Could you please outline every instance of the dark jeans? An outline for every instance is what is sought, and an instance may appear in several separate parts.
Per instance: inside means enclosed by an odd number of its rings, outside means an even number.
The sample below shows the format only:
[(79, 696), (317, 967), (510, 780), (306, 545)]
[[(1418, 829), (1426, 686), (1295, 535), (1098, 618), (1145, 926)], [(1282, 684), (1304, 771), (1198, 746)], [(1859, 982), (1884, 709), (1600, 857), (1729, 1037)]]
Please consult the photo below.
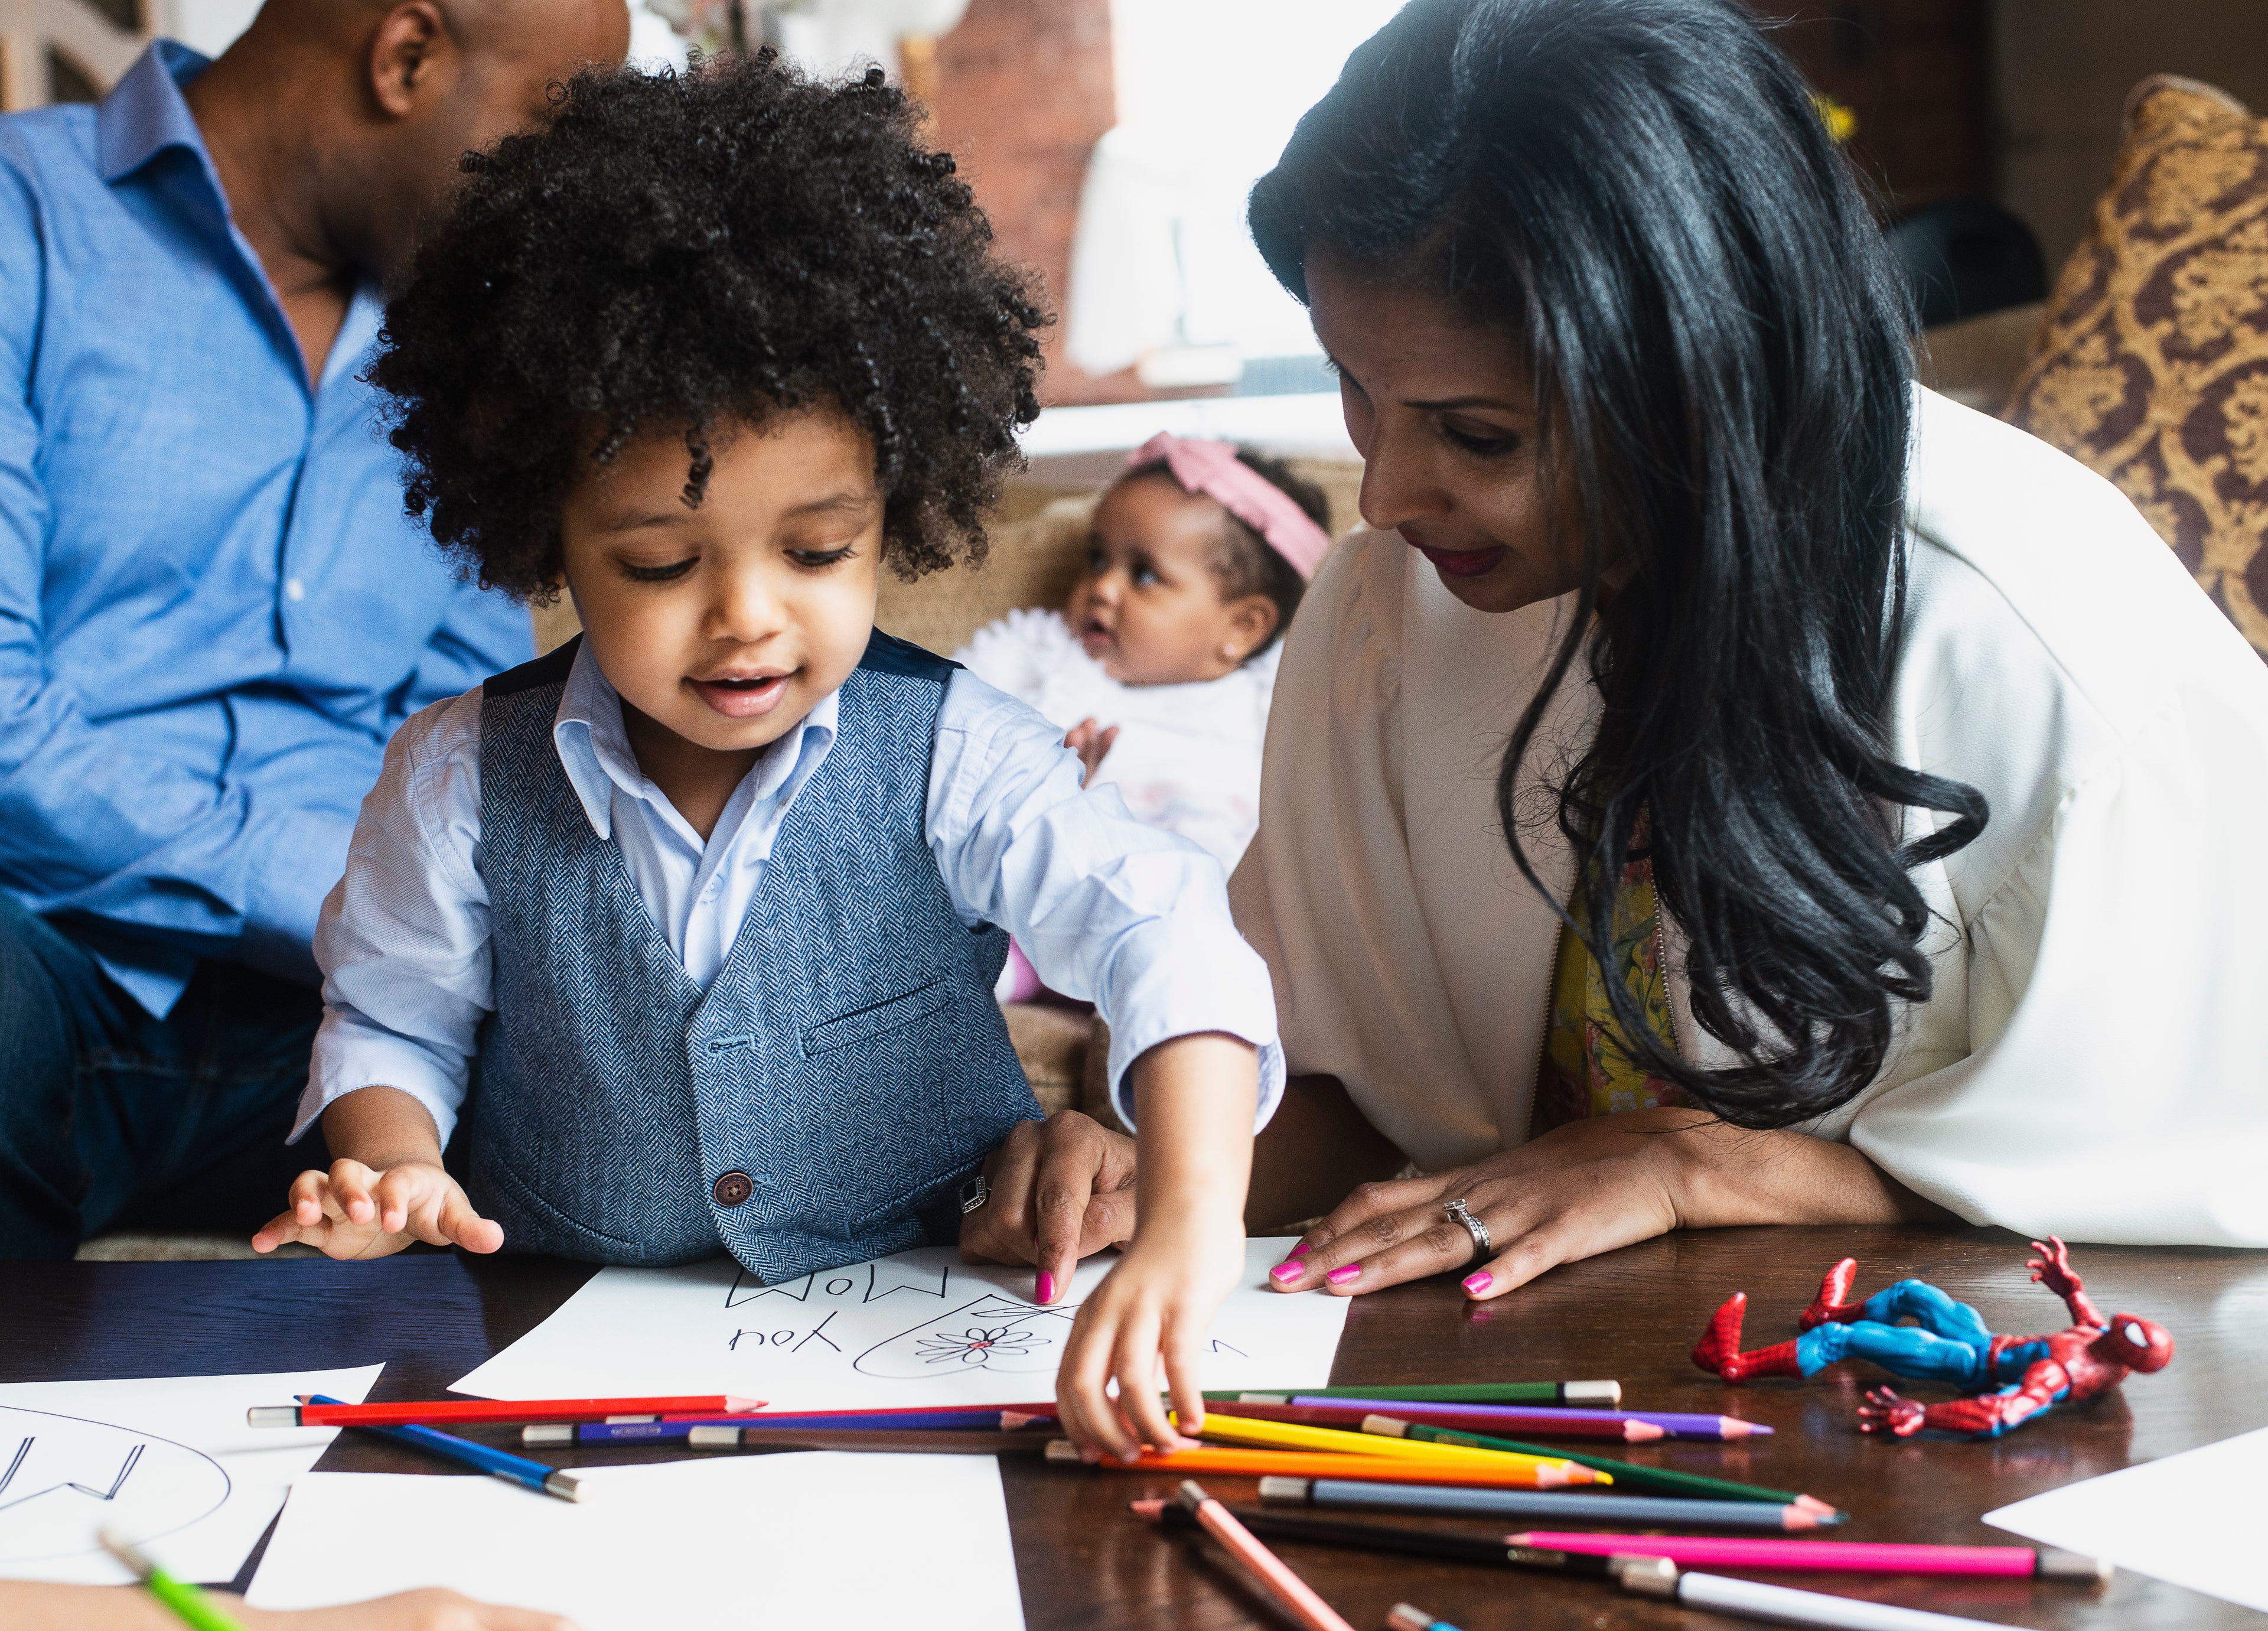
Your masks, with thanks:
[(89, 953), (65, 934), (0, 895), (0, 1258), (68, 1258), (86, 1236), (116, 1226), (247, 1234), (281, 1210), (289, 1182), (302, 1168), (328, 1164), (319, 1127), (288, 1149), (284, 1143), (307, 1075), (311, 1044), (321, 1014), (319, 993), (232, 963), (207, 959), (167, 1019), (152, 1019), (109, 981)]

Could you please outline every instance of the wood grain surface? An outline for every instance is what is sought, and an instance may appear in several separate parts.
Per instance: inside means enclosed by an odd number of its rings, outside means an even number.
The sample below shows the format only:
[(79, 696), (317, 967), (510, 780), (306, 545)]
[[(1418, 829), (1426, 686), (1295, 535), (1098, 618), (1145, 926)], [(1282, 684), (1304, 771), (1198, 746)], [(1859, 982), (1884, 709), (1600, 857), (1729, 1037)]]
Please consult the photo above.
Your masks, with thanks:
[[(1853, 1363), (1815, 1378), (1726, 1386), (1692, 1368), (1685, 1355), (1711, 1311), (1734, 1289), (1750, 1294), (1748, 1347), (1780, 1339), (1835, 1258), (1857, 1257), (1860, 1295), (1911, 1275), (1976, 1304), (1996, 1332), (2034, 1332), (2066, 1323), (2060, 1302), (2028, 1281), (2025, 1241), (1999, 1230), (1907, 1229), (1735, 1229), (1665, 1237), (1564, 1269), (1494, 1303), (1471, 1308), (1446, 1279), (1356, 1298), (1333, 1375), (1336, 1384), (1617, 1377), (1631, 1408), (1721, 1412), (1773, 1425), (1775, 1436), (1734, 1443), (1670, 1443), (1623, 1451), (1630, 1458), (1806, 1491), (1852, 1512), (1839, 1539), (2009, 1544), (1978, 1521), (1983, 1512), (2037, 1492), (2268, 1425), (2260, 1356), (2268, 1352), (2268, 1256), (2200, 1249), (2075, 1248), (2073, 1260), (2100, 1306), (2159, 1317), (2179, 1345), (2169, 1369), (1994, 1442), (1871, 1441), (1856, 1433), (1852, 1408), (1879, 1373)], [(488, 1260), (424, 1252), (373, 1263), (0, 1264), (0, 1381), (261, 1371), (387, 1362), (375, 1399), (439, 1397), (450, 1382), (536, 1324), (590, 1274), (589, 1266), (536, 1258)], [(1200, 1548), (1156, 1533), (1125, 1513), (1128, 1499), (1169, 1493), (1169, 1479), (1037, 1465), (1021, 1457), (1003, 1463), (1027, 1618), (1031, 1627), (1232, 1627), (1279, 1624)], [(1470, 1631), (1739, 1624), (1623, 1597), (1601, 1584), (1285, 1545), (1281, 1554), (1358, 1627), (1379, 1627), (1392, 1602), (1410, 1600)], [(2262, 1627), (2268, 1618), (2124, 1572), (2107, 1588), (1900, 1576), (1768, 1576), (1785, 1583), (2021, 1626), (2079, 1628)], [(324, 1457), (323, 1469), (450, 1473), (388, 1444), (345, 1434)], [(561, 1465), (669, 1458), (669, 1451), (644, 1447), (538, 1452)], [(1207, 1487), (1236, 1503), (1255, 1499), (1252, 1480), (1214, 1479)], [(1487, 1535), (1507, 1525), (1376, 1517)], [(512, 1429), (482, 1429), (492, 1443), (512, 1443)]]

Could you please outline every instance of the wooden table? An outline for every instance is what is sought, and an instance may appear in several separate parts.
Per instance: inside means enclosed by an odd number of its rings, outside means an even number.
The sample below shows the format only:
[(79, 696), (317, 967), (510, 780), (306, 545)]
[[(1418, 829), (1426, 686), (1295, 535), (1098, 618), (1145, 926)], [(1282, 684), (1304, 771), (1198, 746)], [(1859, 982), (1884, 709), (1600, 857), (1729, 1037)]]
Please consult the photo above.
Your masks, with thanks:
[[(2012, 1539), (1977, 1522), (1983, 1512), (2037, 1492), (2268, 1425), (2260, 1356), (2268, 1347), (2268, 1254), (2088, 1246), (2074, 1258), (2099, 1305), (2157, 1317), (2175, 1333), (2179, 1353), (2169, 1370), (1995, 1442), (1872, 1442), (1853, 1430), (1852, 1412), (1873, 1371), (1727, 1387), (1691, 1368), (1686, 1353), (1719, 1302), (1737, 1288), (1750, 1293), (1749, 1347), (1786, 1336), (1828, 1264), (1846, 1252), (1859, 1258), (1861, 1295), (1907, 1275), (1929, 1280), (1977, 1306), (1997, 1331), (2051, 1331), (2066, 1323), (2059, 1302), (2027, 1281), (2022, 1239), (1992, 1229), (1735, 1229), (1662, 1238), (1560, 1271), (1501, 1301), (1472, 1310), (1446, 1280), (1356, 1298), (1334, 1372), (1340, 1383), (1617, 1376), (1631, 1407), (1725, 1412), (1773, 1425), (1777, 1435), (1741, 1445), (1645, 1446), (1630, 1457), (1810, 1492), (1853, 1513), (1839, 1539), (2004, 1545)], [(0, 1264), (0, 1381), (266, 1371), (386, 1361), (373, 1399), (429, 1397), (529, 1329), (584, 1280), (589, 1267), (544, 1259), (482, 1260), (432, 1253), (356, 1266), (311, 1260), (193, 1264)], [(1003, 1465), (1027, 1620), (1041, 1628), (1278, 1625), (1204, 1555), (1127, 1517), (1125, 1500), (1168, 1492), (1168, 1480), (1009, 1460)], [(1600, 1584), (1285, 1546), (1285, 1555), (1359, 1628), (1380, 1627), (1391, 1603), (1409, 1599), (1472, 1631), (1736, 1624), (1624, 1597)], [(2023, 1626), (2093, 1628), (2263, 1626), (2262, 1616), (2144, 1577), (2124, 1573), (2105, 1590), (2016, 1582), (1779, 1576), (1781, 1581)], [(390, 1445), (343, 1435), (321, 1460), (325, 1470), (436, 1471)], [(561, 1465), (664, 1458), (652, 1450), (552, 1457)], [(1248, 1480), (1208, 1480), (1233, 1502), (1254, 1499)]]

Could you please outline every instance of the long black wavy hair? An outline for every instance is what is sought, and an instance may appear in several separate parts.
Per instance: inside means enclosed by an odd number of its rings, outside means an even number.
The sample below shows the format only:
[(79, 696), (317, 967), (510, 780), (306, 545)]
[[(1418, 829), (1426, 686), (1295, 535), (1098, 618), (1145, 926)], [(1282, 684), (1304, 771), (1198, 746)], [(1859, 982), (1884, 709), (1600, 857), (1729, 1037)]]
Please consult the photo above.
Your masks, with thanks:
[[(1704, 1071), (1660, 1044), (1620, 981), (1605, 983), (1630, 1057), (1726, 1120), (1752, 1128), (1790, 1125), (1844, 1104), (1879, 1074), (1892, 1041), (1894, 1004), (1928, 999), (1932, 969), (1919, 945), (1932, 917), (1908, 869), (1957, 851), (1982, 831), (1988, 809), (1976, 789), (1897, 763), (1885, 726), (1904, 601), (1904, 487), (1911, 417), (1911, 313), (1858, 181), (1826, 133), (1807, 85), (1739, 0), (1415, 0), (1354, 54), (1250, 197), (1249, 225), (1275, 275), (1304, 300), (1306, 254), (1325, 245), (1370, 277), (1427, 289), (1523, 345), (1536, 393), (1545, 492), (1569, 478), (1587, 559), (1575, 616), (1542, 689), (1514, 725), (1498, 776), (1498, 807), (1516, 865), (1538, 891), (1514, 792), (1551, 696), (1581, 661), (1602, 703), (1596, 736), (1557, 782), (1557, 820), (1577, 859), (1567, 924), (1603, 962), (1624, 861), (1650, 856), (1659, 904), (1687, 935), (1693, 1015), (1738, 1061)], [(1602, 563), (1626, 556), (1636, 571), (1602, 605)], [(1922, 835), (1901, 844), (1911, 808)]]

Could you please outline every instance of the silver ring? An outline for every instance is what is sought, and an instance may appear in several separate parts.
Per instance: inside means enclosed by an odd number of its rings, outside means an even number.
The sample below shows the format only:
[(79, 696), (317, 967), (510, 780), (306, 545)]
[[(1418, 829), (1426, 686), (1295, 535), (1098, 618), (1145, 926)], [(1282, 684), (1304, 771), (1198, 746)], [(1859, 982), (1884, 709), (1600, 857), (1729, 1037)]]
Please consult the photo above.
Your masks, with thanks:
[(1467, 1266), (1484, 1261), (1491, 1254), (1491, 1237), (1486, 1226), (1470, 1212), (1464, 1199), (1461, 1198), (1443, 1203), (1443, 1210), (1451, 1220), (1463, 1226), (1474, 1241), (1474, 1253)]
[(961, 1214), (967, 1216), (980, 1209), (987, 1204), (990, 1196), (989, 1181), (981, 1171), (960, 1187), (957, 1196)]

